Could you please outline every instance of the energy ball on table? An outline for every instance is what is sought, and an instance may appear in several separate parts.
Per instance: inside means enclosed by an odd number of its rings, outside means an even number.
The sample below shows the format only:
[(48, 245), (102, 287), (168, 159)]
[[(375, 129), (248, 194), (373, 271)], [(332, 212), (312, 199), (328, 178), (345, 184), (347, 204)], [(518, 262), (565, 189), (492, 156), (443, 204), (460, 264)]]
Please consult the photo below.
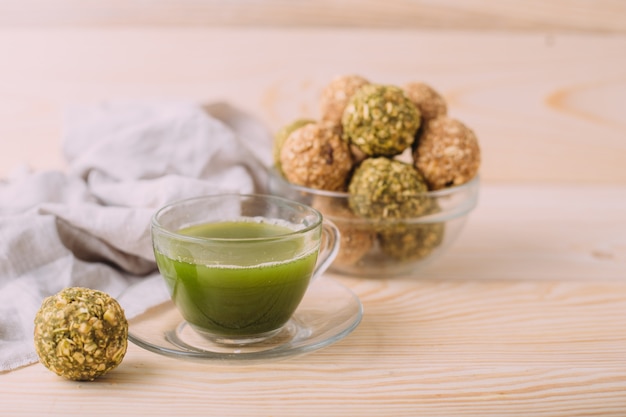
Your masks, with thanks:
[(429, 85), (422, 82), (413, 82), (405, 85), (403, 89), (408, 97), (416, 106), (420, 112), (422, 117), (422, 123), (437, 117), (447, 115), (447, 104), (442, 95)]
[(371, 83), (366, 79), (357, 75), (343, 75), (334, 78), (322, 91), (320, 99), (320, 103), (321, 119), (336, 124), (341, 124), (341, 118), (349, 100), (356, 91), (361, 87)]
[(413, 143), (415, 134), (421, 123), (421, 117), (418, 109), (399, 87), (371, 84), (362, 87), (352, 96), (343, 114), (342, 121), (344, 138), (350, 143), (355, 145), (368, 156), (386, 156), (390, 157), (401, 153)]
[(121, 363), (127, 349), (128, 325), (124, 312), (117, 301), (104, 292), (80, 287), (71, 287), (45, 299), (35, 317), (34, 343), (36, 351), (42, 364), (55, 373), (71, 380), (91, 381), (113, 369)]
[(384, 157), (365, 159), (354, 171), (348, 188), (350, 208), (359, 216), (371, 219), (397, 219), (415, 217), (423, 214), (428, 209), (427, 186), (422, 176), (413, 165)]
[(340, 130), (337, 126), (327, 122), (307, 124), (293, 131), (287, 138), (282, 147), (280, 154), (280, 162), (284, 176), (291, 183), (312, 188), (336, 191), (345, 191), (348, 178), (353, 166), (352, 155), (348, 145), (340, 136)]
[(332, 264), (343, 266), (348, 266), (355, 265), (372, 247), (376, 237), (376, 233), (371, 226), (358, 221), (359, 219), (352, 211), (345, 200), (338, 200), (333, 197), (320, 196), (316, 196), (311, 205), (321, 212), (324, 216), (332, 221), (336, 225), (340, 232), (340, 241), (339, 252)]
[(280, 152), (284, 143), (289, 135), (294, 131), (303, 126), (310, 123), (314, 123), (316, 121), (309, 119), (298, 119), (283, 127), (277, 131), (274, 137), (273, 150), (273, 161), (276, 167), (280, 170), (282, 170), (280, 164)]
[(427, 122), (414, 152), (415, 165), (424, 177), (430, 189), (436, 190), (463, 184), (469, 181), (477, 174), (481, 160), (478, 140), (474, 132), (458, 120), (443, 116)]

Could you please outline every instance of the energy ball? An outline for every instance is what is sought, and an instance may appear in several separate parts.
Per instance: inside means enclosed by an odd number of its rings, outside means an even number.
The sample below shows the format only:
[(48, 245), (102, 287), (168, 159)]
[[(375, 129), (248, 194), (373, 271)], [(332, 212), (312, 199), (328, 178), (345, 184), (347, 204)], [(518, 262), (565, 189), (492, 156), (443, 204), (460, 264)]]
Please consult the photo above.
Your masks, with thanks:
[(307, 124), (295, 130), (288, 136), (283, 145), (280, 154), (280, 162), (284, 176), (291, 183), (312, 188), (335, 191), (345, 191), (348, 178), (353, 166), (352, 155), (348, 145), (341, 137), (339, 128), (329, 123), (322, 122)]
[(355, 170), (348, 187), (349, 199), (349, 205), (355, 214), (362, 217), (372, 219), (397, 219), (408, 218), (422, 215), (428, 209), (427, 186), (422, 176), (413, 165), (403, 162), (383, 157), (365, 159)]
[(44, 300), (35, 318), (34, 342), (36, 351), (42, 364), (57, 374), (71, 380), (84, 381), (91, 381), (113, 369), (120, 364), (127, 350), (128, 324), (123, 310), (117, 301), (104, 292), (80, 287), (69, 287)]
[(458, 120), (443, 116), (428, 121), (417, 145), (414, 152), (415, 165), (422, 174), (431, 190), (436, 190), (463, 184), (469, 181), (477, 174), (481, 160), (479, 147), (477, 138), (474, 132)]
[(349, 100), (354, 93), (361, 87), (371, 83), (366, 79), (357, 75), (343, 75), (335, 78), (321, 91), (320, 103), (321, 119), (336, 124), (341, 124), (341, 118)]
[(345, 266), (350, 266), (354, 265), (368, 253), (372, 247), (376, 238), (375, 230), (354, 214), (344, 199), (340, 200), (334, 197), (316, 196), (311, 205), (321, 212), (324, 216), (332, 221), (336, 225), (340, 232), (340, 241), (339, 252), (332, 265)]
[[(429, 223), (425, 222), (417, 223), (402, 222), (396, 224), (390, 225), (379, 231), (378, 238), (381, 252), (393, 259), (400, 261), (415, 261), (426, 258), (436, 248), (441, 245), (444, 236), (445, 222), (435, 222)], [(429, 207), (423, 215), (428, 215), (436, 213), (441, 210), (435, 200), (430, 200), (427, 204)]]
[(289, 135), (294, 131), (303, 126), (310, 123), (314, 123), (316, 121), (309, 119), (298, 119), (283, 127), (277, 131), (274, 137), (273, 150), (273, 161), (276, 167), (281, 171), (280, 158), (280, 152), (284, 143)]
[(444, 223), (433, 223), (431, 224), (410, 225), (404, 232), (394, 231), (387, 231), (379, 233), (379, 239), (381, 251), (388, 256), (399, 261), (414, 261), (426, 258), (434, 249), (440, 245), (443, 239), (444, 227)]
[(357, 146), (361, 151), (370, 156), (384, 156), (391, 157), (401, 153), (413, 144), (415, 136), (421, 122), (421, 117), (418, 109), (399, 87), (382, 85), (369, 84), (362, 87), (351, 97), (342, 117), (343, 134), (346, 141)]
[(442, 95), (429, 85), (422, 82), (413, 82), (405, 85), (403, 89), (410, 100), (413, 102), (420, 112), (422, 117), (422, 123), (440, 116), (444, 116), (447, 115), (447, 104)]

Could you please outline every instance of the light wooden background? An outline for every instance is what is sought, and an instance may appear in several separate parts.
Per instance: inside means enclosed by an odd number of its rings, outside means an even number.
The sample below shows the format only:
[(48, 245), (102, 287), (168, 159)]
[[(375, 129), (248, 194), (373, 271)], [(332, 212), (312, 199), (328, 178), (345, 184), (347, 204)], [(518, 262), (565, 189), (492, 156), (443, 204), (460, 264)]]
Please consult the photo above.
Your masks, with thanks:
[(428, 81), (445, 95), (455, 116), (476, 130), (481, 140), (485, 157), (481, 173), (484, 180), (545, 180), (573, 182), (626, 182), (625, 114), (626, 80), (625, 58), (626, 2), (617, 0), (441, 1), (405, 0), (368, 1), (212, 0), (121, 0), (99, 1), (69, 0), (0, 0), (0, 140), (6, 151), (0, 153), (0, 176), (7, 176), (27, 166), (33, 169), (64, 169), (61, 149), (64, 110), (70, 104), (115, 98), (134, 99), (188, 99), (204, 102), (226, 100), (254, 114), (274, 130), (296, 117), (317, 117), (317, 96), (322, 87), (336, 74), (355, 72), (380, 82)]
[(73, 104), (111, 99), (154, 100), (191, 100), (203, 103), (226, 101), (256, 116), (272, 131), (298, 117), (316, 117), (319, 92), (334, 75), (357, 72), (377, 82), (396, 84), (419, 80), (427, 81), (440, 90), (449, 102), (450, 114), (474, 129), (479, 137), (484, 156), (481, 171), (484, 181), (541, 181), (626, 183), (626, 120), (624, 111), (626, 92), (626, 36), (530, 33), (435, 32), (380, 30), (307, 29), (167, 28), (84, 29), (72, 27), (59, 29), (0, 29), (0, 49), (3, 60), (0, 67), (0, 140), (5, 149), (0, 154), (0, 174), (9, 174), (25, 164), (35, 169), (64, 168), (61, 150), (65, 108)]

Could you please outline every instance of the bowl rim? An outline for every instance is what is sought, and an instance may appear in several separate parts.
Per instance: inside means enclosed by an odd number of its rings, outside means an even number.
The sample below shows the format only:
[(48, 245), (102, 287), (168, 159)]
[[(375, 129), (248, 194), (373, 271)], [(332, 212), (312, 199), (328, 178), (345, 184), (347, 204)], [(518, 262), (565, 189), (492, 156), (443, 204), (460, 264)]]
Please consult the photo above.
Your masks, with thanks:
[[(312, 194), (329, 197), (338, 197), (345, 198), (349, 196), (348, 192), (340, 191), (334, 191), (312, 188), (292, 183), (285, 179), (283, 175), (281, 175), (276, 166), (272, 166), (269, 170), (270, 176), (277, 179), (286, 185), (298, 191), (306, 192)], [(461, 192), (466, 189), (476, 187), (480, 180), (480, 175), (476, 174), (471, 180), (465, 183), (451, 187), (447, 187), (442, 189), (426, 191), (424, 194), (429, 197), (443, 197), (451, 194), (455, 194)]]
[[(393, 224), (423, 224), (445, 222), (449, 220), (464, 216), (475, 208), (478, 202), (478, 195), (480, 179), (480, 175), (476, 174), (470, 181), (460, 185), (439, 190), (428, 191), (423, 194), (427, 197), (436, 199), (466, 193), (470, 196), (456, 207), (444, 211), (427, 214), (417, 217), (386, 219), (371, 219), (359, 217), (348, 217), (328, 215), (331, 220), (336, 219), (340, 219), (341, 221), (356, 224), (374, 224), (378, 225)], [(344, 192), (316, 189), (291, 183), (279, 172), (276, 166), (272, 166), (269, 171), (270, 180), (278, 181), (281, 186), (287, 187), (297, 192), (304, 193), (307, 195), (328, 197), (342, 199), (349, 199), (349, 192)]]

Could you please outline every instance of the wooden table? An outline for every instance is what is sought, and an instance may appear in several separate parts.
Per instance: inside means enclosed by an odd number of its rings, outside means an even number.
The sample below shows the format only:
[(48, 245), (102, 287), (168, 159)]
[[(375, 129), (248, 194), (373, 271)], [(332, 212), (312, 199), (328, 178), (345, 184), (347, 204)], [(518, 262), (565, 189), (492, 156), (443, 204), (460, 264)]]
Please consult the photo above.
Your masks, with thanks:
[(0, 375), (0, 414), (4, 416), (195, 415), (325, 416), (506, 415), (562, 416), (626, 414), (626, 53), (626, 34), (429, 31), (424, 30), (187, 28), (62, 28), (4, 28), (0, 30), (0, 141), (0, 169), (5, 176), (25, 162), (36, 169), (64, 168), (59, 149), (63, 106), (76, 102), (126, 98), (155, 99), (186, 99), (206, 103), (223, 100), (254, 114), (274, 129), (298, 116), (317, 116), (316, 95), (334, 74), (358, 73), (376, 81), (397, 84), (415, 80), (428, 81), (446, 96), (452, 114), (473, 128), (480, 138), (484, 158), (480, 200), (459, 240), (439, 262), (413, 276), (373, 279), (332, 276), (355, 291), (365, 306), (360, 326), (344, 340), (308, 355), (271, 363), (239, 366), (187, 362), (163, 357), (131, 345), (123, 364), (94, 383), (64, 381), (38, 364)]

